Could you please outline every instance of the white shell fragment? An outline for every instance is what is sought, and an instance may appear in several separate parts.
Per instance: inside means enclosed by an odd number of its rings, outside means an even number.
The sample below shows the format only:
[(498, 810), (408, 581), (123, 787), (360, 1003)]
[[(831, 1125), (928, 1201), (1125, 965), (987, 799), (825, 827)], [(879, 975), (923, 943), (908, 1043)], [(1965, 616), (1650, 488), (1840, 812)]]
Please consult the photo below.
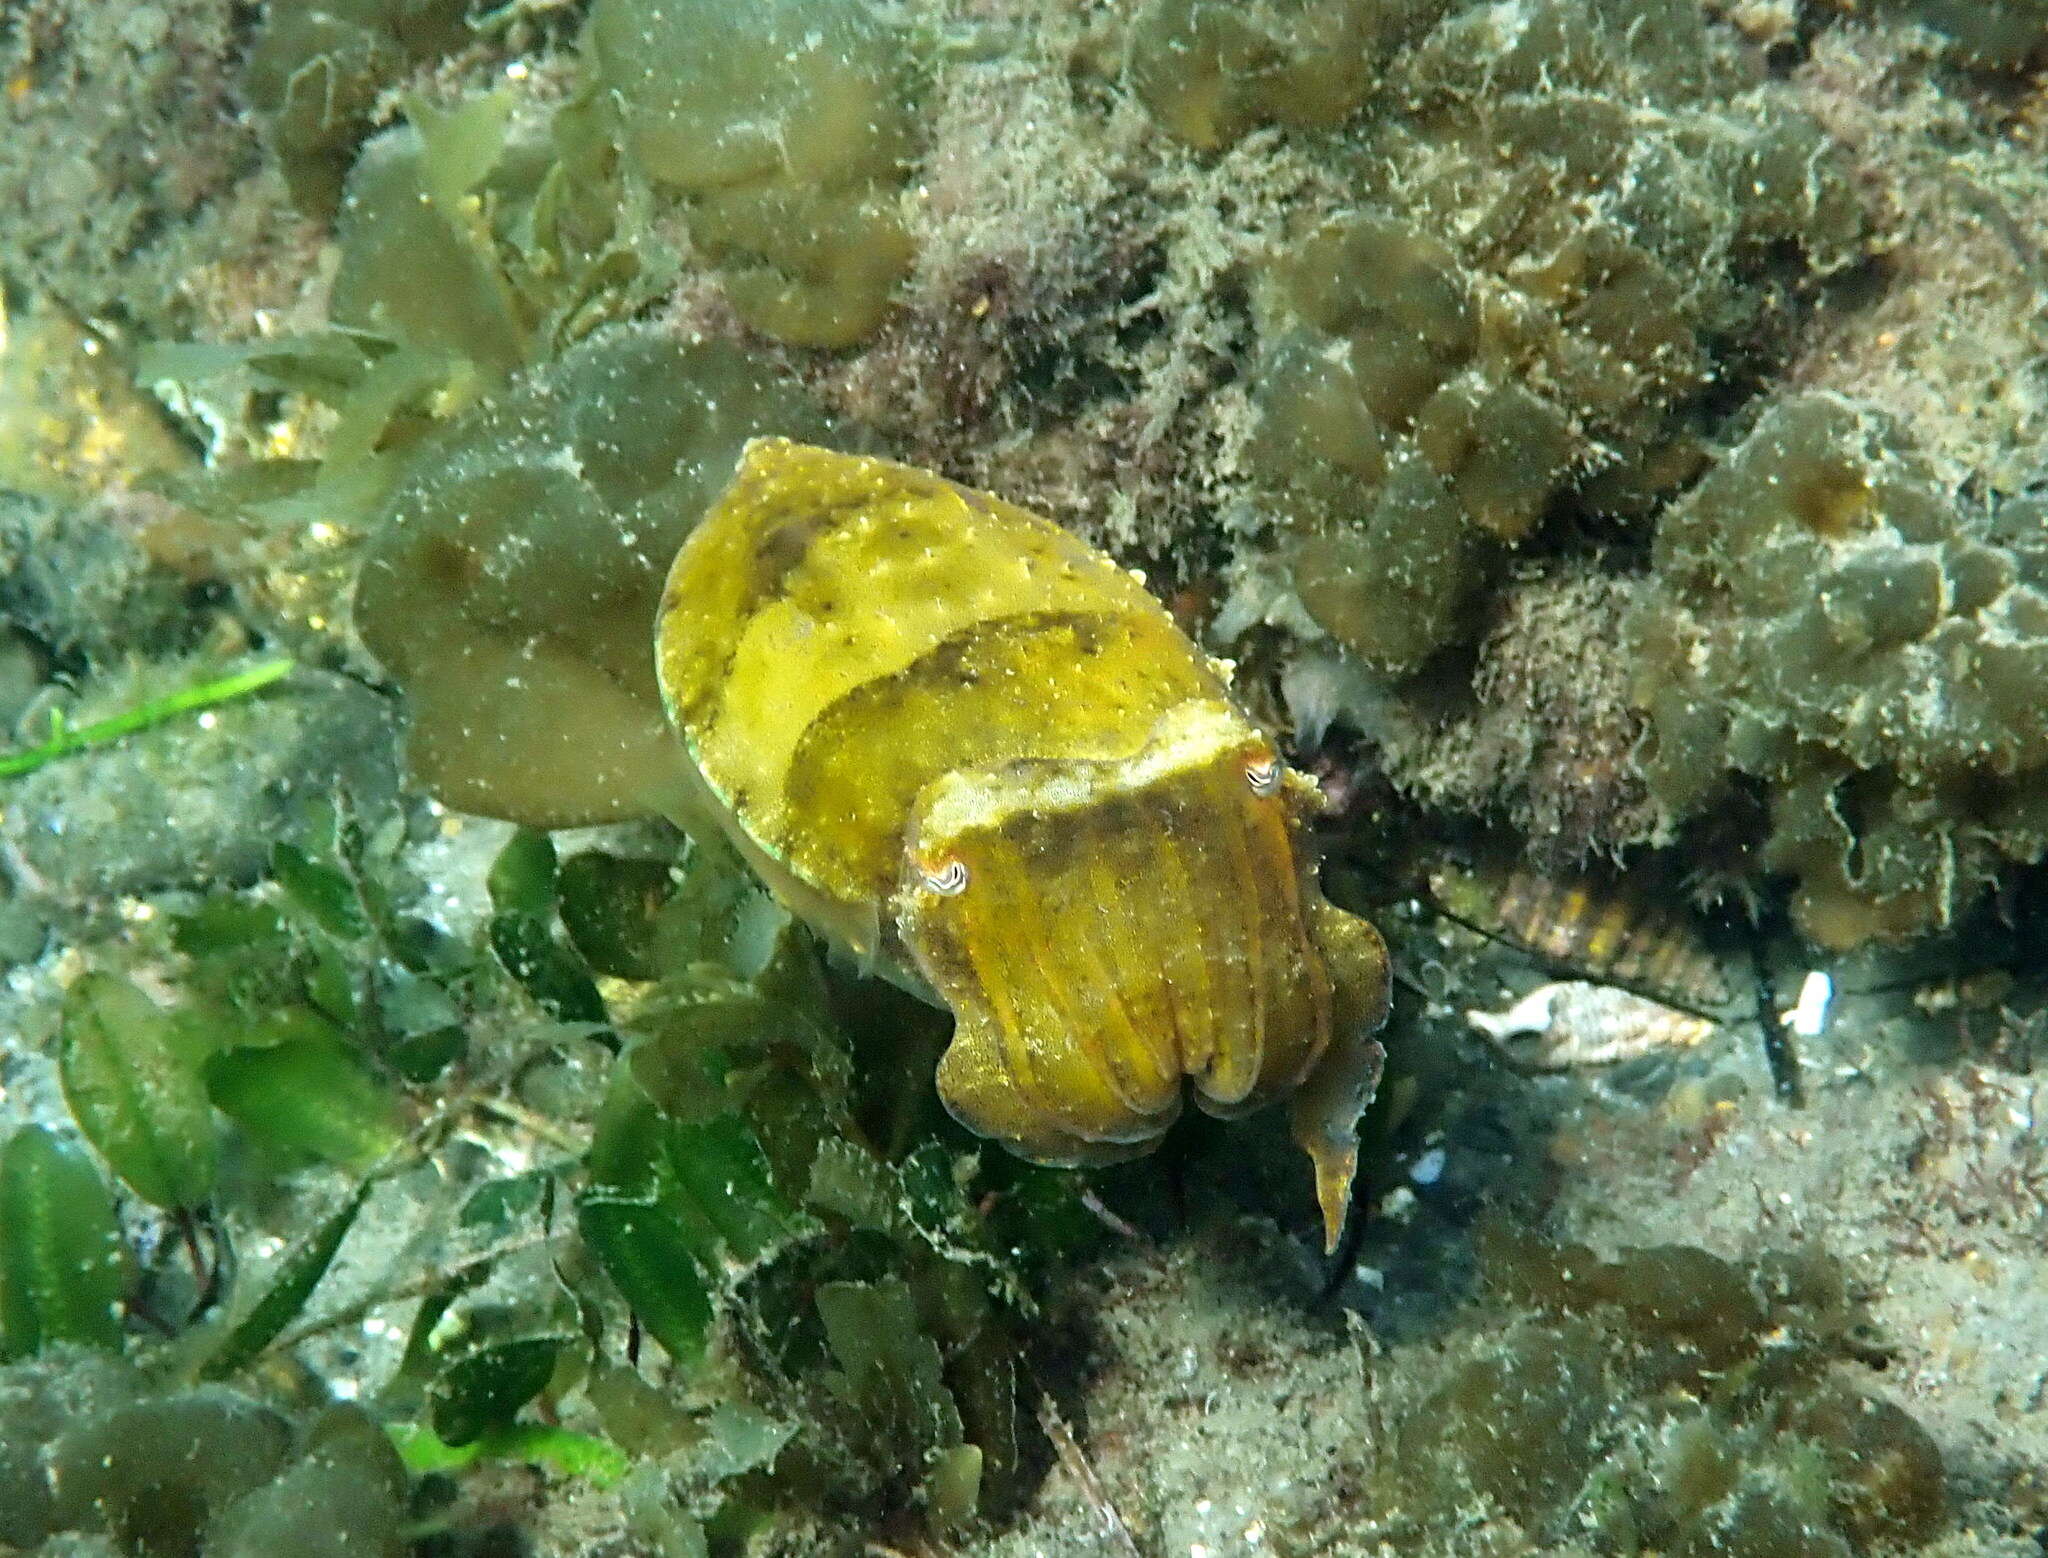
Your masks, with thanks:
[(1611, 1065), (1653, 1054), (1690, 1049), (1706, 1039), (1716, 1024), (1616, 987), (1584, 981), (1561, 981), (1542, 985), (1500, 1012), (1466, 1011), (1466, 1021), (1500, 1047), (1514, 1064), (1546, 1072)]
[(1805, 975), (1794, 1007), (1782, 1015), (1781, 1022), (1797, 1036), (1816, 1037), (1825, 1030), (1834, 992), (1832, 979), (1825, 971), (1813, 970)]

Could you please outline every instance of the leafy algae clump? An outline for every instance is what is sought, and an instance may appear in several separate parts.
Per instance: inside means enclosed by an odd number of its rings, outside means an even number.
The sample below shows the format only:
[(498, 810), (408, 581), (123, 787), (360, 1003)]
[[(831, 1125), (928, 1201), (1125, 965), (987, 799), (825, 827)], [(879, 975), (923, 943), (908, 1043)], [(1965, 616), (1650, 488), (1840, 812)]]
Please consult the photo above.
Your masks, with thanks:
[(514, 294), (497, 265), (468, 234), (452, 225), (432, 198), (425, 143), (416, 129), (404, 127), (371, 140), (351, 171), (340, 215), (341, 259), (328, 309), (334, 323), (453, 353), (501, 376), (523, 364), (528, 333)]
[(2048, 569), (2039, 544), (2039, 507), (2021, 500), (1990, 516), (1965, 512), (1943, 494), (1934, 471), (1881, 415), (1832, 395), (1794, 396), (1770, 408), (1746, 440), (1661, 521), (1654, 550), (1654, 585), (1630, 620), (1651, 736), (1642, 758), (1653, 796), (1675, 822), (1705, 808), (1738, 775), (1763, 781), (1771, 801), (1765, 863), (1795, 878), (1794, 915), (1812, 940), (1838, 948), (1942, 928), (1992, 883), (2003, 863), (2039, 859), (2048, 835), (2048, 720), (2039, 692), (2048, 682)]
[(268, 6), (245, 69), (245, 90), (264, 121), (271, 145), (295, 201), (311, 215), (331, 216), (340, 200), (342, 184), (381, 93), (417, 66), (459, 47), (468, 36), (466, 0), (330, 0), (323, 5), (275, 4)]
[(1875, 15), (1929, 26), (1948, 39), (1955, 54), (1968, 65), (1984, 69), (2021, 70), (2048, 56), (2048, 5), (2041, 0), (1879, 0), (1869, 8)]
[(1912, 1547), (1937, 1537), (1949, 1516), (1945, 1472), (1935, 1444), (1907, 1413), (1842, 1376), (1849, 1338), (1863, 1319), (1835, 1262), (1812, 1250), (1765, 1257), (1748, 1271), (1694, 1247), (1625, 1249), (1610, 1261), (1581, 1246), (1555, 1247), (1495, 1225), (1486, 1236), (1486, 1268), (1497, 1295), (1513, 1308), (1456, 1340), (1443, 1377), (1407, 1412), (1379, 1469), (1386, 1534), (1404, 1533), (1403, 1551), (1470, 1551), (1475, 1521), (1548, 1550), (1678, 1554), (1735, 1558), (1844, 1558), (1879, 1547)]
[(1205, 150), (1226, 146), (1265, 122), (1303, 130), (1335, 127), (1357, 111), (1375, 85), (1391, 44), (1441, 7), (1441, 0), (1408, 0), (1395, 4), (1361, 4), (1356, 0), (1262, 0), (1251, 4), (1198, 0), (1153, 0), (1137, 16), (1128, 39), (1126, 82), (1162, 124), (1182, 139)]
[(142, 1372), (126, 1364), (60, 1352), (0, 1369), (0, 1540), (12, 1549), (68, 1551), (87, 1533), (104, 1533), (120, 1552), (155, 1558), (204, 1552), (226, 1558), (254, 1558), (273, 1552), (389, 1558), (405, 1553), (409, 1480), (385, 1432), (356, 1407), (333, 1407), (303, 1423), (238, 1392), (211, 1385), (159, 1394)]
[(1326, 154), (1347, 168), (1360, 197), (1277, 244), (1255, 290), (1257, 426), (1247, 455), (1262, 508), (1278, 519), (1295, 588), (1315, 622), (1376, 671), (1409, 671), (1439, 647), (1470, 638), (1482, 592), (1504, 556), (1559, 513), (1635, 522), (1699, 466), (1693, 414), (1702, 395), (1780, 349), (1757, 322), (1784, 315), (1779, 289), (1852, 258), (1862, 222), (1837, 158), (1816, 124), (1744, 89), (1741, 70), (1713, 52), (1694, 6), (1554, 0), (1525, 7), (1460, 7), (1388, 64), (1379, 114)]
[(691, 346), (644, 327), (604, 330), (424, 442), (390, 497), (358, 583), (355, 615), (366, 644), (408, 690), (412, 719), (407, 758), (415, 780), (451, 806), (549, 828), (643, 814), (671, 806), (681, 760), (660, 706), (650, 644), (661, 581), (681, 539), (727, 480), (746, 439), (769, 430), (827, 437), (824, 419), (797, 388), (775, 381), (736, 348), (715, 342)]
[(911, 260), (912, 242), (893, 208), (914, 144), (915, 61), (903, 29), (882, 20), (864, 0), (773, 0), (737, 8), (711, 0), (599, 0), (584, 43), (597, 80), (616, 96), (627, 153), (647, 176), (690, 196), (692, 240), (722, 270), (730, 301), (750, 326), (794, 344), (828, 347), (854, 345), (875, 330)]

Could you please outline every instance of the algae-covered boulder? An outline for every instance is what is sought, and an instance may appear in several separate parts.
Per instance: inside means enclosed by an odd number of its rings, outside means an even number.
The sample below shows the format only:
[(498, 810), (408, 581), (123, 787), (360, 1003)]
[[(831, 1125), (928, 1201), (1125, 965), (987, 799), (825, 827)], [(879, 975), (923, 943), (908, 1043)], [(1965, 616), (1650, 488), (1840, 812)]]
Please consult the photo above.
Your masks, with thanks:
[[(397, 787), (389, 703), (349, 678), (303, 665), (282, 683), (220, 705), (205, 722), (159, 724), (13, 780), (0, 821), (0, 843), (32, 878), (33, 897), (78, 907), (168, 888), (250, 882), (261, 876), (278, 833), (310, 799), (344, 790), (374, 816)], [(71, 715), (81, 723), (118, 715), (218, 672), (218, 658), (206, 656), (165, 666), (113, 671), (89, 683)]]
[(1875, 0), (1868, 11), (1877, 17), (1914, 23), (1934, 30), (1947, 40), (1954, 56), (1974, 68), (2018, 71), (2048, 56), (2048, 4), (2041, 0)]
[(1659, 524), (1652, 586), (1629, 623), (1650, 734), (1641, 758), (1654, 796), (1674, 823), (1711, 807), (1739, 777), (1762, 781), (1771, 809), (1764, 863), (1795, 879), (1794, 916), (1815, 942), (1842, 949), (1874, 937), (1900, 939), (1948, 925), (1991, 885), (2005, 864), (2038, 859), (2048, 845), (2048, 589), (2038, 505), (2014, 501), (1994, 515), (1966, 511), (1947, 496), (1930, 467), (1883, 415), (1832, 394), (1786, 398)]
[(682, 757), (663, 715), (653, 669), (653, 622), (662, 580), (684, 534), (729, 478), (746, 439), (767, 432), (828, 438), (824, 419), (804, 395), (726, 344), (687, 345), (654, 329), (618, 328), (602, 332), (426, 440), (389, 498), (358, 583), (355, 620), (365, 642), (408, 692), (411, 717), (407, 759), (415, 781), (455, 808), (551, 828), (664, 811), (674, 799)]

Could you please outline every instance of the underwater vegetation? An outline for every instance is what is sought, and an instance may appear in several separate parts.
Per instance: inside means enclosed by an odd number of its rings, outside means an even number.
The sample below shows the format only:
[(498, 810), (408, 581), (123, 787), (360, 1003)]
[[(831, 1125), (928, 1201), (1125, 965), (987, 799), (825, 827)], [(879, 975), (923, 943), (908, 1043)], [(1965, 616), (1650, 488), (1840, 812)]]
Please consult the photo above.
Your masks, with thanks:
[(561, 827), (671, 811), (678, 805), (686, 765), (666, 722), (655, 678), (652, 631), (663, 578), (681, 540), (728, 480), (746, 439), (768, 431), (828, 439), (830, 422), (805, 393), (722, 341), (686, 345), (647, 327), (618, 326), (595, 333), (525, 380), (442, 427), (411, 453), (382, 506), (356, 591), (355, 618), (365, 642), (406, 689), (412, 716), (406, 751), (413, 780), (448, 805), (537, 827)]
[(623, 151), (646, 177), (687, 196), (692, 242), (719, 271), (732, 307), (749, 326), (777, 339), (812, 347), (847, 347), (878, 327), (911, 260), (914, 244), (898, 212), (899, 196), (916, 156), (920, 38), (863, 0), (768, 0), (739, 12), (713, 0), (596, 0), (584, 44), (594, 83), (618, 103)]
[(1537, 4), (1510, 23), (1484, 6), (1457, 12), (1395, 58), (1382, 88), (1410, 109), (1372, 122), (1347, 148), (1358, 207), (1290, 234), (1260, 278), (1256, 380), (1261, 416), (1248, 454), (1254, 480), (1282, 526), (1281, 551), (1309, 615), (1370, 668), (1403, 672), (1474, 631), (1486, 583), (1558, 508), (1631, 521), (1696, 470), (1703, 455), (1689, 408), (1709, 383), (1740, 375), (1777, 347), (1757, 330), (1772, 298), (1853, 258), (1862, 220), (1842, 170), (1815, 123), (1744, 90), (1740, 76), (1717, 67), (1696, 6), (1661, 2), (1647, 6)]
[[(1901, 35), (1985, 137), (2037, 121), (2040, 4), (1803, 4), (1769, 40), (1753, 9), (1669, 0), (1143, 0), (1095, 5), (358, 0), (240, 7), (176, 0), (149, 72), (197, 52), (249, 165), (148, 124), (162, 166), (100, 248), (0, 233), (0, 660), (13, 759), (0, 758), (0, 906), (33, 918), (4, 948), (23, 1021), (0, 1064), (0, 1543), (52, 1551), (468, 1553), (512, 1531), (532, 1551), (734, 1555), (964, 1547), (1028, 1497), (1059, 1446), (1039, 1399), (1047, 1300), (1128, 1220), (1180, 1229), (1189, 1182), (1303, 1231), (1300, 1163), (1262, 1122), (1179, 1125), (1286, 1100), (1333, 1240), (1363, 1139), (1369, 1189), (1457, 1057), (1422, 1055), (1367, 1116), (1392, 968), (1370, 920), (1420, 887), (1487, 936), (1708, 1011), (1742, 1000), (1682, 904), (1708, 886), (1830, 950), (1947, 931), (2042, 857), (2048, 512), (1915, 452), (1915, 429), (1817, 373), (1815, 347), (1896, 275), (1885, 202), (1827, 106), (1826, 38)], [(1341, 1536), (1453, 1553), (1475, 1517), (1508, 1530), (1497, 1551), (1820, 1555), (1911, 1549), (1943, 1533), (1952, 1503), (1927, 1432), (1853, 1378), (1862, 1347), (1840, 1273), (1815, 1256), (1736, 1267), (1698, 1250), (1551, 1251), (1499, 1237), (1479, 1257), (1495, 1291), (1411, 1354)], [(9, 129), (77, 77), (84, 11), (44, 0), (0, 44)], [(1445, 869), (1452, 834), (1507, 846), (1507, 866)], [(1398, 1063), (1438, 1030), (1400, 1009), (1385, 1037)], [(189, 723), (133, 717), (223, 687)], [(1151, 1151), (1143, 1188), (1093, 1166)]]
[(297, 204), (312, 215), (331, 218), (340, 204), (343, 184), (370, 124), (378, 95), (404, 79), (412, 70), (462, 46), (469, 36), (465, 0), (344, 0), (322, 6), (269, 6), (244, 66), (243, 91), (263, 120), (269, 149)]
[(1973, 67), (2004, 71), (2021, 70), (2048, 55), (2048, 7), (2035, 0), (1922, 0), (1879, 0), (1874, 10), (1929, 27), (1944, 38), (1956, 58)]
[(1737, 775), (1763, 781), (1770, 809), (1766, 864), (1794, 879), (1793, 912), (1806, 935), (1823, 946), (1846, 948), (1878, 936), (1900, 939), (1947, 926), (1996, 880), (2001, 862), (2037, 860), (2048, 842), (2042, 690), (2048, 686), (2048, 587), (2041, 506), (2023, 497), (1974, 513), (1950, 499), (1903, 433), (1872, 409), (1812, 394), (1774, 403), (1736, 450), (1659, 520), (1651, 584), (1629, 622), (1650, 736), (1641, 760), (1652, 794), (1672, 819), (1694, 814)]
[(295, 1413), (219, 1385), (166, 1389), (123, 1361), (59, 1348), (29, 1361), (0, 1366), (0, 1539), (16, 1550), (123, 1553), (205, 1553), (211, 1558), (256, 1558), (281, 1552), (395, 1558), (409, 1551), (408, 1475), (390, 1438), (363, 1410), (345, 1405)]
[[(169, 927), (183, 970), (168, 1002), (113, 970), (87, 973), (66, 994), (58, 1063), (69, 1114), (124, 1194), (162, 1213), (164, 1237), (140, 1245), (78, 1138), (24, 1125), (0, 1143), (0, 1344), (17, 1365), (0, 1378), (0, 1440), (25, 1546), (57, 1531), (110, 1529), (123, 1552), (270, 1551), (281, 1523), (330, 1510), (337, 1550), (403, 1551), (466, 1464), (528, 1461), (601, 1489), (622, 1488), (631, 1454), (633, 1520), (687, 1544), (713, 1529), (896, 1511), (939, 1531), (1014, 1497), (1020, 1472), (1016, 1325), (1030, 1310), (1025, 1263), (998, 1255), (992, 1232), (1016, 1217), (1058, 1246), (1070, 1198), (997, 1176), (1019, 1199), (998, 1216), (973, 1211), (951, 1152), (902, 1122), (898, 1073), (880, 1060), (858, 1068), (806, 940), (731, 860), (700, 852), (686, 870), (591, 850), (560, 862), (544, 835), (516, 832), (491, 869), (492, 912), (472, 942), (455, 941), (396, 902), (400, 832), (369, 834), (347, 813), (313, 821), (273, 859), (274, 894), (214, 893)], [(283, 1362), (329, 1328), (306, 1310), (345, 1247), (377, 1218), (418, 1216), (421, 1196), (442, 1202), (453, 1246), (426, 1275), (403, 1349), (367, 1395), (390, 1434), (352, 1408), (321, 1414), (324, 1387)], [(275, 1258), (245, 1265), (220, 1206), (321, 1163), (345, 1185)], [(468, 1146), (479, 1130), (538, 1118), (539, 1163), (507, 1169)], [(675, 1396), (630, 1366), (645, 1334), (693, 1390)], [(530, 1253), (560, 1244), (555, 1280), (498, 1285)], [(197, 1456), (233, 1428), (267, 1447), (210, 1469)], [(271, 1191), (258, 1230), (289, 1213)], [(905, 1139), (885, 1155), (868, 1121)]]
[(80, 496), (132, 473), (186, 468), (193, 462), (193, 451), (181, 442), (159, 406), (135, 387), (108, 342), (56, 298), (9, 297), (0, 286), (0, 434), (0, 478), (9, 492), (42, 496)]
[(1937, 1446), (1907, 1412), (1848, 1377), (1867, 1344), (1864, 1318), (1840, 1265), (1812, 1248), (1764, 1256), (1747, 1269), (1685, 1245), (1623, 1250), (1611, 1259), (1490, 1224), (1480, 1243), (1492, 1311), (1452, 1340), (1438, 1382), (1393, 1411), (1369, 1477), (1377, 1535), (1409, 1552), (1550, 1551), (1814, 1558), (1915, 1549), (1941, 1535), (1950, 1515), (1946, 1473)]

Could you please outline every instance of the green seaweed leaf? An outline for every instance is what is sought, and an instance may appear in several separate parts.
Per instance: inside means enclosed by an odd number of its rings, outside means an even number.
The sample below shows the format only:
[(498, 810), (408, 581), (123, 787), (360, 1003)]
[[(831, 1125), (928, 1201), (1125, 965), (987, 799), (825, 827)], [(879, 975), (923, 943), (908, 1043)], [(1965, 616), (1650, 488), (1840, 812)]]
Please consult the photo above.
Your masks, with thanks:
[(60, 1075), (66, 1100), (79, 1127), (126, 1185), (141, 1199), (164, 1209), (190, 1209), (203, 1203), (213, 1191), (217, 1164), (215, 1122), (185, 1028), (127, 980), (108, 974), (86, 974), (65, 995), (59, 1056)]
[(560, 1021), (605, 1025), (609, 1016), (593, 979), (578, 957), (555, 940), (545, 921), (519, 911), (495, 913), (488, 926), (489, 942), (501, 965), (539, 1005)]
[(40, 1126), (24, 1126), (14, 1131), (0, 1147), (0, 1359), (24, 1358), (53, 1343), (71, 1343), (117, 1351), (121, 1345), (120, 1302), (127, 1288), (129, 1253), (122, 1239), (109, 1191), (85, 1151)]
[(423, 144), (422, 181), (430, 201), (452, 227), (467, 228), (475, 219), (465, 197), (488, 177), (503, 156), (516, 99), (510, 91), (499, 90), (467, 98), (445, 110), (409, 94), (405, 102), (406, 115), (419, 133)]
[(433, 1429), (445, 1443), (458, 1447), (511, 1427), (515, 1416), (548, 1385), (567, 1336), (552, 1335), (491, 1342), (446, 1364), (429, 1389), (429, 1417)]
[(494, 910), (488, 929), (489, 944), (503, 968), (549, 1013), (562, 1021), (605, 1024), (609, 1017), (591, 974), (577, 954), (557, 941), (550, 927), (555, 920), (559, 871), (555, 846), (546, 833), (522, 828), (515, 832), (494, 861), (487, 878)]
[(243, 670), (186, 687), (88, 725), (72, 727), (53, 714), (51, 735), (44, 741), (26, 750), (0, 755), (0, 779), (30, 773), (59, 758), (158, 726), (184, 713), (197, 711), (246, 696), (286, 676), (295, 666), (289, 659), (261, 662)]
[(272, 874), (291, 902), (304, 912), (316, 927), (327, 935), (343, 941), (357, 941), (368, 935), (369, 925), (352, 879), (342, 870), (312, 858), (303, 848), (288, 842), (279, 842), (272, 850)]
[(243, 1042), (208, 1059), (204, 1081), (214, 1103), (251, 1136), (275, 1146), (319, 1158), (357, 1174), (368, 1173), (404, 1140), (397, 1094), (337, 1028), (310, 1009), (282, 1013), (240, 1036)]
[(231, 1375), (261, 1354), (300, 1314), (330, 1266), (367, 1200), (373, 1181), (360, 1181), (348, 1199), (282, 1259), (269, 1286), (243, 1317), (230, 1328), (220, 1346), (201, 1368), (204, 1378), (217, 1379)]
[(616, 1446), (594, 1436), (548, 1425), (519, 1424), (487, 1432), (459, 1445), (449, 1443), (426, 1424), (393, 1424), (388, 1431), (408, 1470), (417, 1476), (461, 1470), (481, 1460), (536, 1464), (564, 1476), (580, 1478), (603, 1488), (620, 1481), (630, 1469), (628, 1457)]
[(655, 978), (656, 916), (675, 888), (671, 869), (666, 862), (617, 856), (594, 850), (576, 854), (561, 864), (559, 875), (559, 912), (571, 943), (593, 969), (606, 975), (643, 981)]
[(639, 1322), (680, 1366), (693, 1367), (702, 1357), (713, 1310), (709, 1291), (686, 1255), (690, 1244), (676, 1217), (649, 1201), (594, 1192), (585, 1195), (578, 1204), (579, 1232)]
[(842, 1371), (830, 1380), (835, 1393), (871, 1428), (875, 1449), (896, 1455), (901, 1470), (921, 1474), (932, 1455), (964, 1444), (964, 1431), (958, 1407), (945, 1382), (940, 1350), (920, 1325), (916, 1300), (908, 1283), (894, 1276), (873, 1282), (830, 1282), (819, 1287), (815, 1301), (833, 1354)]
[(548, 834), (530, 828), (517, 829), (495, 858), (488, 874), (487, 884), (494, 909), (500, 913), (518, 913), (544, 922), (555, 913), (559, 857)]
[(492, 1275), (495, 1263), (485, 1258), (459, 1266), (425, 1293), (415, 1314), (395, 1377), (396, 1381), (411, 1384), (426, 1381), (438, 1360), (434, 1332), (455, 1301), (482, 1284)]

